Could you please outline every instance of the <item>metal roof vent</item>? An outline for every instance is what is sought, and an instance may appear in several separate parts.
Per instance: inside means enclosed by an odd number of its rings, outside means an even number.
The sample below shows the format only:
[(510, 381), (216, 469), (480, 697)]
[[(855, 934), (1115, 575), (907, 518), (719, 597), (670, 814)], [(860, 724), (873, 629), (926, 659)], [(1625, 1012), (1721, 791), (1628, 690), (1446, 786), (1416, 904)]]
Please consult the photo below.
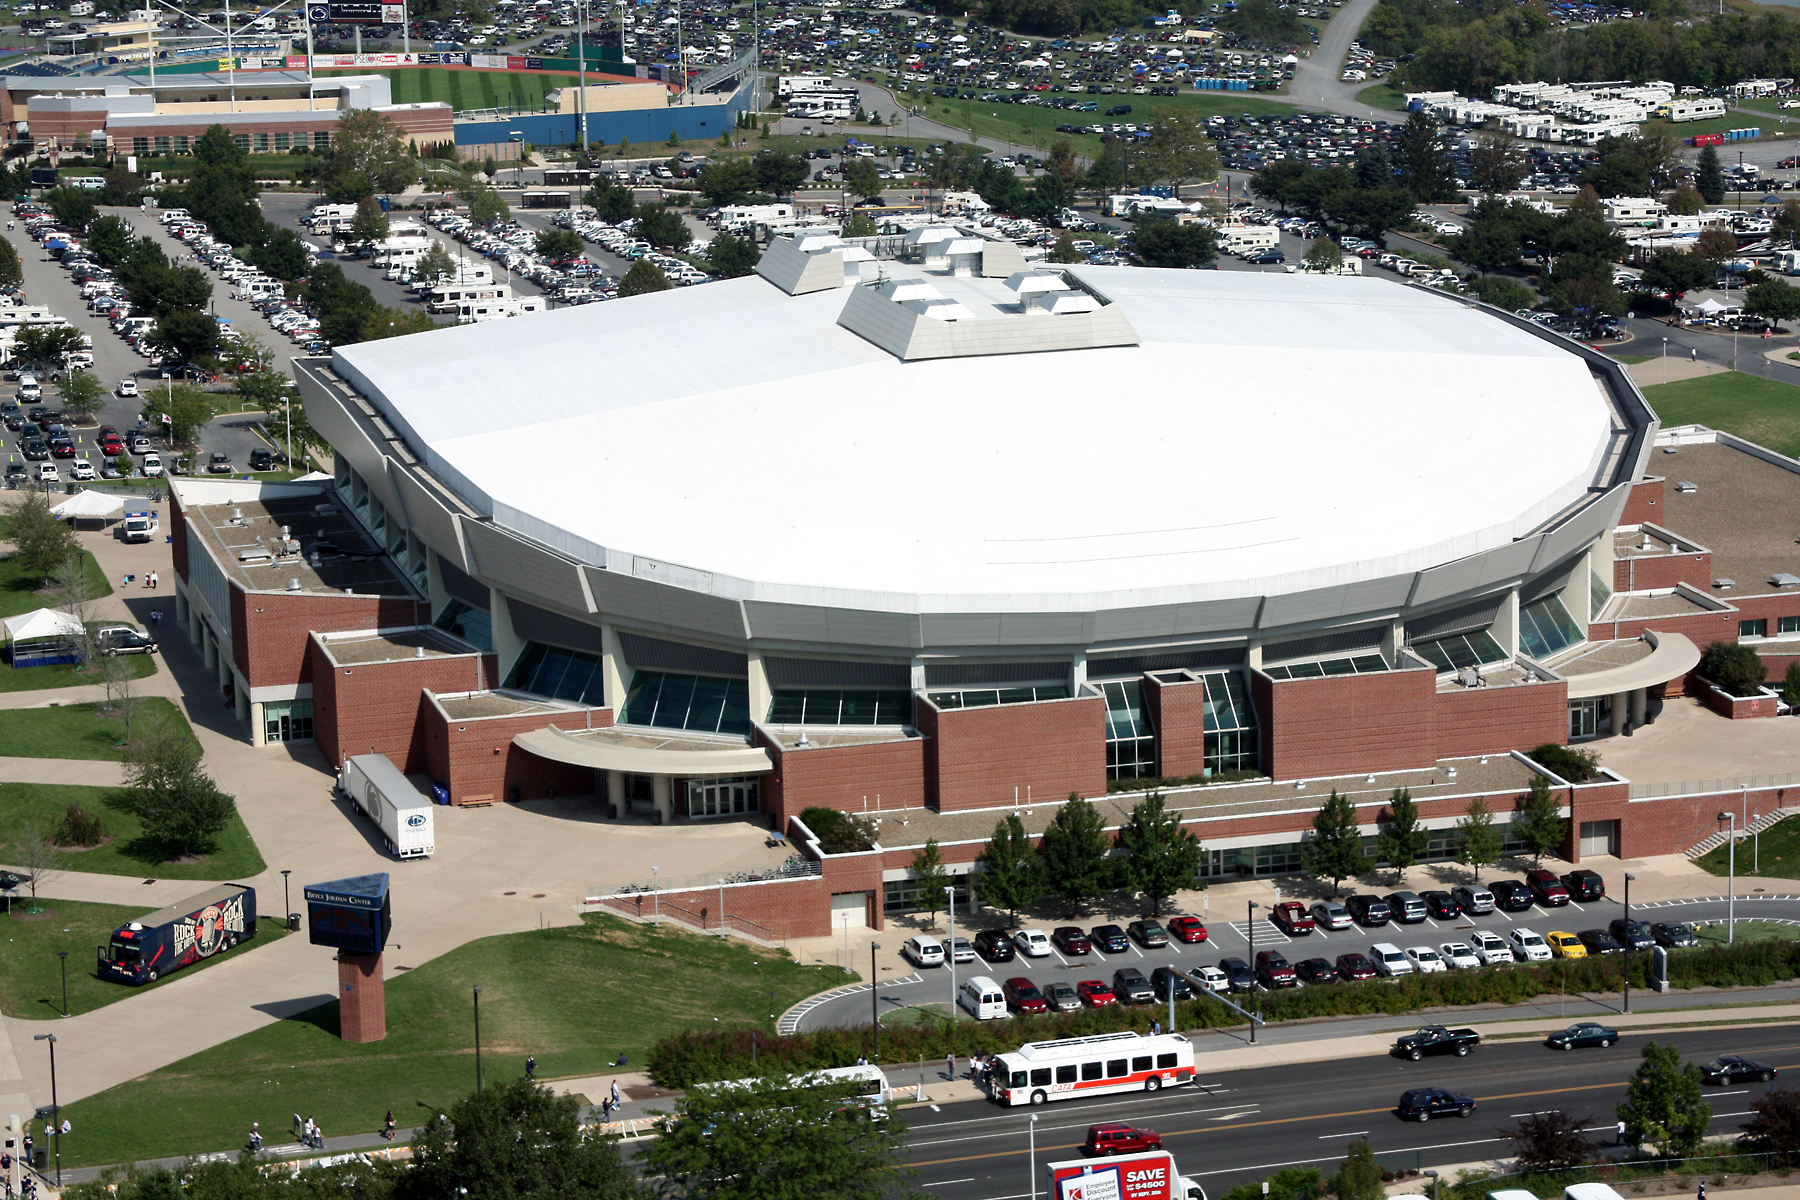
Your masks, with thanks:
[(1696, 493), (1698, 490), (1698, 484), (1689, 481), (1676, 482), (1675, 489), (1678, 493)]
[(1781, 572), (1771, 575), (1769, 579), (1770, 584), (1778, 588), (1787, 586), (1800, 585), (1800, 577), (1790, 573)]
[(426, 648), (422, 645), (415, 647), (415, 653), (413, 657), (416, 659), (422, 659), (426, 657)]
[(1735, 586), (1735, 580), (1728, 578), (1719, 578), (1714, 580), (1714, 587), (1721, 590), (1727, 590)]
[(286, 585), (286, 590), (296, 592), (302, 590), (302, 585), (299, 577), (290, 577)]
[(1662, 448), (1662, 453), (1671, 455), (1678, 452), (1677, 447), (1673, 446), (1666, 446)]
[(1641, 552), (1648, 553), (1655, 550), (1655, 545), (1650, 535), (1645, 533), (1641, 542), (1637, 548)]

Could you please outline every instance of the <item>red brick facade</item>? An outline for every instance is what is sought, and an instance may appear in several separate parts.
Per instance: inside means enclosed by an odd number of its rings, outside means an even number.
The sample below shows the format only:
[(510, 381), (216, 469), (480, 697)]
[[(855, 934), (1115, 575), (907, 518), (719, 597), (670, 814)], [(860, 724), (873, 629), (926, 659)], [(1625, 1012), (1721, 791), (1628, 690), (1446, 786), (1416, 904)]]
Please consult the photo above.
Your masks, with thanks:
[[(423, 743), (423, 763), (419, 766), (435, 781), (448, 785), (453, 805), (492, 803), (515, 798), (526, 799), (596, 794), (594, 769), (551, 761), (520, 749), (511, 742), (516, 735), (555, 725), (570, 730), (589, 727), (590, 714), (586, 711), (541, 713), (470, 720), (451, 720), (431, 698), (424, 698), (419, 709), (420, 738)], [(602, 728), (614, 723), (610, 709), (591, 710), (591, 727)]]
[(431, 703), (422, 692), (453, 693), (482, 690), (483, 679), (492, 680), (496, 667), (494, 656), (474, 654), (401, 659), (389, 662), (334, 666), (320, 641), (311, 642), (314, 726), (316, 743), (328, 762), (337, 765), (349, 756), (374, 752), (386, 754), (404, 772), (425, 771), (427, 744), (421, 711)]
[(1633, 484), (1619, 522), (1623, 526), (1635, 526), (1647, 523), (1661, 525), (1665, 480), (1656, 478)]
[(1204, 720), (1205, 688), (1199, 681), (1165, 682), (1153, 676), (1146, 676), (1143, 687), (1144, 705), (1153, 729), (1157, 732), (1158, 774), (1165, 778), (1176, 778), (1200, 775), (1204, 771), (1205, 735)]
[(1259, 671), (1251, 671), (1251, 691), (1260, 718), (1264, 770), (1274, 779), (1289, 779), (1367, 771), (1383, 771), (1430, 766), (1437, 761), (1433, 722), (1435, 710), (1435, 673), (1424, 668), (1363, 675), (1277, 681)]
[(232, 655), (238, 670), (250, 687), (287, 686), (313, 681), (313, 663), (309, 655), (310, 634), (376, 629), (399, 629), (430, 622), (429, 605), (405, 598), (334, 594), (291, 594), (283, 592), (247, 592), (234, 582), (230, 586)]
[(1506, 687), (1460, 688), (1437, 693), (1434, 700), (1434, 748), (1438, 758), (1446, 758), (1529, 749), (1547, 743), (1563, 743), (1568, 737), (1568, 712), (1567, 683), (1558, 682)]
[(1713, 578), (1710, 552), (1623, 558), (1614, 560), (1614, 592), (1636, 591), (1641, 592), (1673, 589), (1676, 584), (1685, 582), (1704, 592), (1711, 590)]
[(1107, 791), (1104, 700), (1100, 696), (980, 708), (939, 710), (922, 696), (915, 705), (919, 730), (925, 737), (926, 804), (941, 811), (992, 807), (1029, 797), (1040, 802), (1058, 802), (1072, 793), (1088, 796), (1102, 795)]
[(340, 952), (338, 959), (340, 1034), (343, 1041), (354, 1043), (366, 1043), (386, 1039), (384, 980), (381, 955), (363, 955)]
[(926, 802), (926, 739), (919, 737), (890, 742), (833, 746), (783, 747), (758, 726), (752, 730), (752, 742), (768, 750), (774, 769), (760, 778), (761, 808), (775, 817), (778, 829), (785, 829), (789, 818), (812, 806), (850, 812), (879, 808), (923, 807)]

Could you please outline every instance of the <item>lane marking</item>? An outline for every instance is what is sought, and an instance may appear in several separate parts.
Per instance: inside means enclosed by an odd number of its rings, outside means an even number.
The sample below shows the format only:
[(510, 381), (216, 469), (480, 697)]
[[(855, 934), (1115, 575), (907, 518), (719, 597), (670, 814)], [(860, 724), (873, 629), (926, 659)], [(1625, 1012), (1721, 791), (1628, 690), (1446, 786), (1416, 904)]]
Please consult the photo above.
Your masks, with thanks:
[(1340, 1134), (1319, 1135), (1318, 1140), (1328, 1140), (1342, 1137), (1343, 1138), (1364, 1137), (1369, 1136), (1369, 1131), (1353, 1131)]

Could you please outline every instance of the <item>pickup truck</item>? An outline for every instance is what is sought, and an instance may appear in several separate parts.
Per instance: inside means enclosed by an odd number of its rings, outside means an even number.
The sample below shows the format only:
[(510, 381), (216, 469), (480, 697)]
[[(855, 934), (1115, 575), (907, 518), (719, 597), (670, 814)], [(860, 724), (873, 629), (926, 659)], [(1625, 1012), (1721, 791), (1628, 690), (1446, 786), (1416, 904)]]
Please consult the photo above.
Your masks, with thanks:
[(1275, 905), (1271, 911), (1271, 920), (1288, 936), (1311, 933), (1315, 927), (1315, 921), (1306, 905), (1296, 901), (1287, 901)]
[(1430, 1025), (1397, 1039), (1394, 1045), (1394, 1052), (1413, 1061), (1417, 1061), (1427, 1054), (1453, 1053), (1460, 1057), (1465, 1056), (1480, 1043), (1479, 1033), (1469, 1028), (1449, 1029), (1440, 1025)]

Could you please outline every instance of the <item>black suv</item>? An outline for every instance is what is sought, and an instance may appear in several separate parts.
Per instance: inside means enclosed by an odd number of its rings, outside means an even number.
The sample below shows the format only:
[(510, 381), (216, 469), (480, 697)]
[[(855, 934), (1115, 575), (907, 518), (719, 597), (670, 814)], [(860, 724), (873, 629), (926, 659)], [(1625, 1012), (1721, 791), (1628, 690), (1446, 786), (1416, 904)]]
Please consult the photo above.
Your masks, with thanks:
[(1017, 953), (1010, 935), (1000, 931), (985, 930), (976, 934), (973, 943), (977, 953), (990, 962), (998, 963), (1012, 961)]
[(1657, 944), (1669, 948), (1690, 947), (1698, 945), (1698, 938), (1692, 926), (1685, 923), (1654, 923), (1651, 928), (1652, 934)]
[(1612, 936), (1624, 945), (1635, 950), (1651, 949), (1656, 943), (1656, 939), (1649, 924), (1641, 921), (1618, 918), (1611, 921), (1608, 928)]
[(1575, 870), (1560, 877), (1561, 881), (1568, 891), (1571, 899), (1584, 902), (1602, 899), (1605, 894), (1605, 886), (1603, 878), (1596, 872), (1584, 868)]
[(1496, 909), (1505, 912), (1513, 912), (1524, 911), (1532, 906), (1533, 899), (1531, 891), (1523, 882), (1515, 880), (1498, 880), (1488, 884), (1488, 889), (1493, 895)]
[(1605, 929), (1590, 929), (1579, 932), (1577, 936), (1590, 956), (1622, 953), (1624, 949), (1622, 942)]
[(1412, 1119), (1424, 1122), (1435, 1116), (1453, 1115), (1467, 1117), (1476, 1107), (1473, 1097), (1456, 1094), (1440, 1088), (1422, 1088), (1406, 1091), (1400, 1099), (1397, 1110), (1402, 1119)]
[(1357, 922), (1366, 927), (1373, 927), (1385, 925), (1390, 921), (1392, 915), (1388, 906), (1381, 897), (1370, 894), (1356, 894), (1347, 898), (1345, 904)]
[(249, 458), (250, 469), (254, 471), (268, 471), (273, 469), (273, 456), (271, 451), (266, 449), (256, 449), (251, 451)]
[(1165, 1002), (1170, 998), (1170, 988), (1174, 989), (1174, 999), (1181, 1001), (1192, 999), (1194, 994), (1192, 984), (1172, 967), (1157, 967), (1151, 972), (1150, 979), (1151, 986), (1157, 1000)]

